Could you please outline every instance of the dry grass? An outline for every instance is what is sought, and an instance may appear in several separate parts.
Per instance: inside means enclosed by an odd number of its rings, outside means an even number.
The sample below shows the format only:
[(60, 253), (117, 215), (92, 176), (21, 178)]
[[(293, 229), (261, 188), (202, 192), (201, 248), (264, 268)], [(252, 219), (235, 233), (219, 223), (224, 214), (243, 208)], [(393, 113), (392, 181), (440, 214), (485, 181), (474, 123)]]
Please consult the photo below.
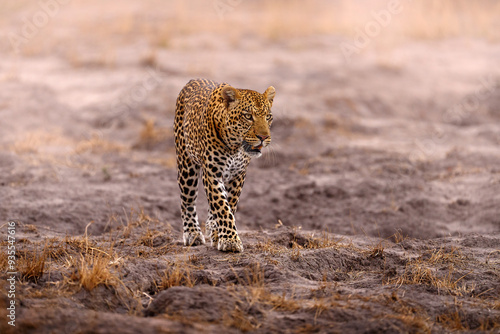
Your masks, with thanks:
[(334, 248), (338, 248), (342, 246), (344, 246), (339, 243), (343, 240), (341, 239), (335, 240), (329, 233), (325, 232), (321, 232), (321, 236), (317, 237), (313, 234), (307, 237), (307, 240), (304, 246), (304, 248), (309, 249), (313, 249), (328, 248), (332, 247)]
[(195, 254), (188, 256), (188, 262), (193, 265), (197, 265), (202, 261), (202, 257), (199, 256)]
[(431, 268), (434, 263), (418, 258), (420, 259), (411, 260), (406, 264), (404, 273), (397, 277), (390, 280), (386, 283), (400, 285), (411, 284), (426, 285), (437, 289), (438, 293), (442, 292), (451, 294), (457, 296), (462, 296), (469, 295), (474, 290), (475, 286), (468, 286), (464, 283), (460, 282), (469, 274), (462, 275), (458, 279), (454, 279), (453, 275), (456, 271), (451, 264), (448, 268), (448, 273), (444, 275), (439, 275), (437, 269)]
[(107, 287), (117, 287), (121, 282), (118, 275), (120, 265), (123, 259), (114, 250), (114, 240), (109, 240), (106, 247), (104, 248), (91, 239), (88, 233), (88, 229), (94, 222), (88, 223), (85, 229), (85, 233), (83, 237), (66, 237), (64, 241), (67, 253), (65, 266), (71, 270), (69, 277), (67, 277), (67, 283), (71, 285), (77, 285), (81, 288), (91, 291), (99, 285), (103, 285)]
[(23, 226), (25, 231), (25, 232), (30, 233), (35, 233), (39, 230), (38, 229), (35, 225), (31, 224), (27, 224)]
[(451, 330), (455, 331), (460, 330), (469, 330), (470, 328), (465, 324), (464, 323), (463, 319), (464, 317), (459, 310), (454, 310), (456, 311), (444, 313), (436, 317), (436, 322), (440, 324), (444, 327)]
[(399, 244), (408, 239), (408, 237), (403, 235), (401, 231), (399, 230), (397, 230), (396, 233), (395, 233), (390, 237), (388, 239), (393, 241), (395, 244)]
[(494, 330), (498, 331), (500, 328), (500, 319), (494, 320), (486, 318), (480, 321), (480, 325), (478, 329), (479, 330), (484, 331), (488, 331), (493, 332)]
[(139, 138), (132, 148), (138, 149), (142, 149), (151, 150), (157, 145), (172, 137), (172, 131), (168, 128), (158, 128), (155, 124), (155, 119), (149, 119), (144, 122), (143, 128), (140, 133)]
[[(326, 273), (321, 281), (309, 281), (320, 287), (315, 290), (301, 290), (305, 286), (288, 286), (269, 278), (268, 266), (264, 267), (262, 259), (268, 257), (283, 261), (277, 266), (284, 265), (289, 255), (298, 252), (298, 261), (305, 261), (300, 252), (312, 253), (314, 249), (329, 247), (349, 247), (357, 258), (364, 256), (363, 262), (386, 254), (386, 260), (391, 259), (389, 250), (385, 250), (382, 242), (360, 248), (343, 244), (326, 233), (306, 236), (295, 233), (303, 247), (296, 243), (294, 248), (277, 245), (268, 240), (256, 244), (243, 256), (220, 254), (216, 257), (228, 262), (234, 258), (245, 261), (254, 257), (259, 260), (242, 267), (233, 268), (237, 283), (226, 285), (227, 291), (234, 300), (234, 308), (221, 308), (218, 320), (208, 321), (204, 312), (184, 312), (167, 309), (160, 317), (188, 325), (219, 325), (245, 332), (267, 330), (267, 319), (288, 318), (307, 319), (311, 326), (297, 328), (297, 332), (311, 330), (328, 330), (334, 316), (352, 315), (355, 321), (384, 321), (397, 331), (408, 332), (429, 333), (433, 330), (476, 330), (491, 331), (500, 328), (494, 316), (482, 318), (473, 317), (470, 308), (460, 308), (459, 302), (471, 298), (470, 289), (463, 284), (463, 277), (452, 279), (458, 273), (453, 269), (471, 262), (460, 249), (451, 247), (425, 251), (418, 257), (408, 262), (401, 277), (393, 279), (392, 284), (419, 284), (435, 288), (440, 292), (453, 295), (458, 303), (444, 312), (442, 308), (431, 307), (425, 310), (423, 301), (398, 296), (396, 287), (392, 294), (366, 293), (371, 289), (363, 285), (362, 290), (352, 289), (342, 281), (330, 282)], [(134, 282), (121, 280), (123, 257), (134, 259), (132, 248), (151, 247), (158, 233), (150, 228), (150, 224), (157, 222), (141, 210), (132, 210), (127, 224), (139, 229), (131, 233), (125, 249), (121, 249), (114, 238), (120, 238), (122, 231), (115, 231), (108, 239), (99, 237), (93, 238), (86, 233), (80, 238), (51, 238), (43, 244), (25, 243), (31, 252), (27, 257), (33, 263), (40, 263), (44, 257), (44, 266), (33, 269), (30, 280), (35, 281), (47, 273), (50, 261), (50, 270), (61, 270), (64, 280), (43, 285), (24, 284), (23, 297), (52, 300), (65, 296), (69, 297), (81, 289), (92, 291), (99, 287), (107, 287), (106, 292), (118, 298), (113, 307), (122, 307), (132, 315), (141, 316), (143, 309), (155, 298), (150, 294), (176, 286), (193, 287), (200, 284), (211, 284), (196, 277), (202, 277), (197, 270), (203, 270), (204, 252), (191, 249), (182, 255), (169, 254), (165, 258), (169, 267), (151, 278), (151, 288), (137, 289)], [(474, 300), (470, 304), (482, 302), (481, 309), (499, 310), (500, 306), (497, 301)], [(436, 267), (449, 267), (448, 274), (442, 274)], [(141, 280), (149, 276), (145, 275), (134, 279)], [(91, 303), (98, 305), (99, 301), (92, 299)], [(220, 280), (218, 286), (224, 286), (224, 281)], [(34, 249), (40, 249), (35, 257)], [(259, 250), (265, 253), (260, 257)]]
[[(73, 66), (114, 66), (119, 62), (120, 48), (136, 44), (144, 44), (144, 51), (138, 54), (137, 63), (149, 66), (157, 62), (156, 50), (163, 48), (176, 48), (181, 49), (193, 47), (182, 38), (202, 32), (223, 37), (231, 47), (241, 47), (249, 36), (256, 36), (266, 41), (286, 41), (291, 49), (300, 50), (305, 47), (299, 39), (324, 34), (342, 36), (352, 39), (370, 22), (375, 22), (373, 12), (388, 11), (388, 1), (374, 0), (367, 3), (345, 0), (330, 2), (322, 0), (313, 0), (306, 3), (298, 1), (220, 1), (226, 5), (223, 10), (217, 10), (214, 6), (217, 2), (197, 0), (187, 3), (177, 0), (159, 4), (156, 0), (143, 1), (140, 5), (132, 1), (125, 1), (118, 7), (111, 4), (104, 5), (97, 0), (79, 1), (63, 7), (35, 39), (20, 46), (20, 55), (27, 56), (51, 54), (56, 50)], [(424, 0), (420, 1), (401, 1), (401, 12), (391, 15), (391, 20), (373, 40), (378, 46), (389, 47), (399, 42), (414, 39), (430, 40), (460, 37), (479, 38), (495, 41), (500, 40), (500, 33), (497, 24), (500, 13), (500, 3), (490, 0)], [(0, 22), (5, 30), (19, 31), (18, 16), (32, 17), (37, 6), (16, 5), (19, 15), (8, 15), (9, 11), (0, 12)], [(12, 50), (7, 40), (0, 44), (0, 49)], [(10, 7), (16, 1), (10, 0), (4, 6)], [(205, 42), (207, 48), (214, 47), (211, 43)], [(102, 13), (100, 16), (81, 13)], [(67, 48), (56, 48), (64, 43)], [(79, 36), (70, 39), (66, 36)]]
[(431, 251), (426, 252), (423, 256), (427, 263), (431, 265), (442, 264), (451, 264), (455, 266), (461, 266), (465, 264), (467, 259), (460, 249), (453, 246), (450, 250), (445, 250), (443, 247), (437, 250)]
[(292, 297), (287, 297), (285, 291), (281, 294), (269, 294), (266, 301), (272, 308), (272, 310), (284, 311), (293, 313), (301, 308), (300, 303)]
[(384, 258), (384, 242), (383, 240), (378, 243), (370, 248), (369, 250), (363, 252), (370, 258)]
[(422, 333), (431, 333), (432, 326), (430, 317), (425, 310), (420, 307), (411, 304), (399, 298), (399, 296), (393, 290), (391, 296), (387, 295), (382, 296), (379, 300), (381, 304), (390, 308), (394, 313), (385, 315), (385, 317), (399, 320), (410, 328), (416, 329)]
[(57, 238), (50, 238), (41, 243), (28, 244), (25, 250), (21, 249), (17, 252), (19, 257), (17, 263), (22, 279), (35, 282), (36, 283), (44, 274), (50, 266), (50, 262), (55, 262), (62, 261), (66, 256), (68, 254), (63, 241)]
[(60, 147), (67, 146), (71, 144), (71, 142), (63, 136), (59, 134), (49, 133), (42, 131), (35, 131), (27, 133), (12, 144), (8, 146), (8, 150), (13, 152), (19, 155), (31, 154), (44, 153), (44, 149), (51, 146), (56, 146)]
[(196, 280), (194, 278), (192, 274), (193, 265), (188, 264), (186, 261), (178, 261), (170, 264), (170, 268), (164, 271), (158, 285), (158, 290), (164, 290), (174, 286), (181, 286), (192, 287), (196, 284)]
[(95, 254), (82, 255), (78, 258), (72, 258), (69, 260), (71, 267), (76, 270), (70, 275), (70, 280), (86, 290), (91, 291), (99, 285), (103, 285), (107, 287), (116, 287), (121, 282), (116, 272), (111, 269), (116, 267), (116, 260), (105, 254), (96, 252)]
[(292, 245), (290, 254), (290, 258), (291, 260), (296, 262), (301, 260), (302, 256), (300, 251), (303, 247), (299, 245), (294, 241), (292, 241)]
[(20, 256), (18, 260), (18, 266), (21, 277), (23, 279), (36, 282), (43, 276), (45, 269), (48, 256), (47, 250), (45, 248), (42, 250), (35, 249), (35, 251), (27, 252), (20, 252)]
[(245, 318), (248, 324), (256, 325), (255, 318), (240, 311), (250, 310), (254, 307), (293, 313), (301, 308), (300, 303), (291, 296), (288, 296), (284, 290), (281, 294), (276, 294), (270, 291), (265, 281), (265, 274), (264, 270), (259, 263), (253, 263), (246, 267), (242, 277), (235, 272), (238, 279), (239, 286), (235, 286), (229, 287), (228, 291), (238, 300), (242, 308), (237, 310), (235, 315)]
[[(138, 227), (147, 226), (153, 225), (158, 226), (160, 223), (159, 219), (150, 217), (148, 214), (147, 215), (142, 207), (138, 210), (131, 208), (129, 212), (124, 211), (125, 219), (119, 218), (112, 216), (109, 220), (114, 221), (120, 220), (123, 238), (129, 238), (133, 229)], [(167, 231), (170, 235), (171, 232), (171, 228), (169, 224), (167, 227)]]
[(114, 152), (120, 152), (125, 150), (125, 147), (116, 143), (111, 142), (96, 134), (94, 134), (88, 139), (78, 142), (74, 151), (77, 154), (82, 154), (88, 152), (95, 154), (100, 154)]
[(428, 39), (437, 39), (463, 36), (472, 37), (480, 37), (492, 40), (498, 40), (500, 37), (498, 29), (493, 28), (500, 12), (500, 5), (498, 2), (486, 0), (472, 2), (465, 0), (428, 0), (426, 1), (412, 2), (410, 8), (412, 15), (405, 16), (407, 22), (402, 27), (406, 35), (411, 38)]
[(75, 284), (90, 291), (99, 285), (113, 286), (119, 282), (118, 276), (111, 270), (120, 262), (120, 258), (114, 255), (111, 247), (105, 251), (96, 245), (95, 242), (89, 242), (88, 237), (82, 238), (72, 238), (66, 237), (65, 239), (53, 238), (49, 238), (43, 243), (30, 244), (24, 249), (17, 250), (18, 258), (17, 265), (22, 279), (37, 283), (40, 278), (45, 274), (52, 264), (58, 264), (53, 267), (65, 271), (69, 269), (70, 273), (65, 282), (71, 285)]
[[(113, 252), (112, 245), (105, 250), (100, 247), (96, 241), (89, 238), (87, 233), (82, 237), (71, 237), (67, 236), (64, 238), (64, 242), (67, 252), (73, 254), (81, 254), (85, 255), (94, 253), (101, 253), (106, 255), (111, 256), (112, 252)], [(88, 227), (91, 223), (86, 226)]]
[(226, 313), (223, 317), (223, 322), (224, 326), (229, 327), (235, 328), (243, 332), (253, 331), (261, 327), (261, 323), (255, 317), (248, 314), (242, 310), (237, 306), (230, 313)]
[(315, 313), (314, 320), (316, 322), (323, 312), (330, 309), (334, 306), (338, 306), (336, 304), (332, 304), (331, 300), (330, 300), (326, 298), (321, 298), (317, 299), (315, 297), (311, 303), (310, 309)]
[(157, 231), (153, 231), (149, 229), (149, 226), (144, 233), (140, 236), (137, 243), (140, 245), (143, 245), (149, 247), (155, 247), (155, 239), (156, 239), (164, 234)]
[(258, 241), (255, 247), (256, 250), (265, 254), (266, 255), (276, 256), (282, 254), (287, 253), (289, 249), (272, 241), (271, 239), (268, 239), (264, 242)]
[[(8, 264), (8, 258), (9, 254), (5, 251), (1, 252), (0, 253), (0, 271), (3, 272), (7, 272)], [(1, 244), (0, 242), (0, 247), (2, 247), (2, 249), (6, 249), (7, 248), (7, 244), (6, 242), (2, 242)]]

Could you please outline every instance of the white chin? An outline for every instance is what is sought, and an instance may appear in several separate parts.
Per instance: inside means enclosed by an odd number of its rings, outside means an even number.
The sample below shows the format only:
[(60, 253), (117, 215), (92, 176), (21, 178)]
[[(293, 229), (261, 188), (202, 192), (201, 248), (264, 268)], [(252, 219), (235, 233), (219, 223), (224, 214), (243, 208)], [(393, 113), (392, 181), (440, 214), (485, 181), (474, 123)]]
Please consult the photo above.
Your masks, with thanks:
[(247, 154), (252, 158), (258, 158), (262, 156), (262, 152), (258, 151), (260, 152), (252, 151), (247, 152)]

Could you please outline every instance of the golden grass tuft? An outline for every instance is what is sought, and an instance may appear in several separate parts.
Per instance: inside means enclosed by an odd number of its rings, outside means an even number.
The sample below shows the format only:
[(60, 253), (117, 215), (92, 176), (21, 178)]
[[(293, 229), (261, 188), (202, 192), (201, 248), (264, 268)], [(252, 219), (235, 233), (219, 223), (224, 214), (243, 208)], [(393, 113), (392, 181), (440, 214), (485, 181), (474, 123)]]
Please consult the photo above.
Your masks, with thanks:
[(497, 332), (500, 328), (500, 319), (498, 318), (495, 320), (489, 319), (488, 318), (480, 320), (480, 325), (478, 329), (481, 331), (488, 331), (493, 332), (493, 330), (497, 330)]
[(140, 133), (140, 142), (144, 143), (145, 144), (154, 144), (159, 138), (159, 133), (155, 125), (155, 120), (153, 119), (148, 119), (144, 124), (143, 128)]
[(30, 281), (34, 281), (35, 283), (43, 276), (45, 269), (48, 256), (48, 251), (44, 248), (41, 252), (37, 248), (35, 251), (25, 252), (19, 252), (20, 256), (17, 263), (18, 268), (21, 275), (21, 278)]
[(293, 313), (301, 308), (298, 301), (292, 298), (287, 297), (285, 292), (279, 295), (271, 293), (266, 295), (268, 296), (264, 300), (267, 304), (271, 306), (273, 310), (285, 311)]
[[(285, 290), (280, 294), (276, 294), (269, 290), (265, 283), (265, 274), (264, 270), (259, 263), (252, 263), (246, 267), (242, 277), (235, 272), (238, 279), (239, 286), (233, 286), (228, 289), (231, 294), (238, 300), (242, 306), (246, 306), (243, 310), (252, 308), (253, 307), (263, 307), (267, 309), (290, 312), (295, 312), (301, 308), (300, 304), (293, 297), (287, 297)], [(240, 314), (241, 309), (238, 309), (237, 314), (238, 317), (242, 317), (254, 324), (258, 324), (254, 318), (247, 314)]]
[(74, 151), (77, 154), (82, 154), (88, 152), (96, 154), (100, 154), (114, 152), (120, 152), (125, 150), (125, 147), (116, 143), (111, 142), (106, 140), (97, 134), (93, 134), (90, 139), (83, 140), (76, 144), (76, 147)]
[(309, 249), (313, 249), (328, 248), (333, 247), (337, 248), (340, 246), (339, 242), (343, 240), (342, 239), (336, 240), (332, 236), (325, 232), (322, 232), (320, 236), (315, 238), (314, 234), (311, 235), (307, 237), (307, 240), (304, 246), (304, 248)]
[(404, 236), (402, 232), (399, 230), (397, 230), (393, 235), (388, 238), (389, 239), (393, 241), (394, 243), (399, 244), (408, 239), (408, 236)]
[(468, 330), (470, 329), (467, 325), (463, 319), (463, 316), (459, 310), (456, 310), (452, 312), (446, 312), (436, 316), (436, 322), (440, 324), (444, 327), (451, 330), (455, 331), (462, 330)]
[(460, 266), (466, 264), (466, 257), (459, 248), (453, 247), (449, 250), (446, 250), (442, 248), (434, 251), (428, 252), (423, 255), (424, 258), (429, 258), (425, 260), (427, 263), (432, 265), (441, 264), (451, 264), (456, 266)]
[(140, 131), (139, 138), (132, 148), (138, 149), (142, 149), (151, 150), (157, 145), (161, 143), (171, 136), (172, 136), (171, 130), (167, 128), (158, 128), (155, 123), (155, 119), (147, 119), (144, 123), (142, 130)]
[(23, 226), (25, 227), (24, 228), (25, 232), (30, 233), (36, 233), (38, 230), (37, 226), (36, 226), (32, 224), (27, 224)]
[(164, 290), (176, 286), (181, 286), (192, 287), (196, 284), (196, 280), (191, 273), (193, 266), (184, 261), (172, 263), (170, 267), (164, 271), (162, 276), (158, 285), (159, 290)]
[(75, 238), (66, 237), (64, 242), (70, 249), (72, 253), (76, 252), (78, 255), (73, 256), (69, 255), (69, 259), (66, 260), (67, 266), (73, 270), (68, 280), (69, 283), (76, 284), (80, 287), (90, 291), (100, 285), (104, 285), (107, 287), (115, 287), (121, 282), (114, 269), (119, 263), (122, 258), (116, 255), (113, 250), (114, 243), (110, 241), (110, 244), (105, 251), (93, 241), (89, 240), (88, 228), (94, 223), (92, 221), (86, 225), (84, 237), (80, 238), (74, 237)]
[[(3, 272), (7, 272), (8, 264), (8, 256), (9, 254), (5, 251), (1, 252), (0, 253), (0, 271)], [(4, 243), (0, 244), (1, 247), (7, 247), (2, 244)]]
[(191, 264), (195, 265), (199, 264), (202, 260), (202, 257), (199, 256), (195, 254), (191, 255), (189, 255), (188, 258), (188, 262)]
[[(125, 223), (120, 219), (122, 226), (121, 225), (122, 231), (122, 237), (129, 238), (133, 229), (137, 227), (148, 226), (148, 230), (150, 224), (158, 225), (160, 223), (159, 219), (150, 217), (149, 215), (145, 213), (143, 207), (138, 210), (131, 208), (128, 214), (124, 209), (125, 219)], [(119, 219), (114, 216), (110, 218), (111, 221)], [(171, 228), (169, 224), (168, 225), (167, 229), (169, 233)]]
[(109, 256), (102, 253), (82, 255), (78, 258), (73, 258), (70, 260), (71, 266), (75, 268), (75, 271), (70, 275), (70, 280), (77, 283), (81, 287), (89, 291), (91, 291), (99, 285), (103, 285), (107, 287), (116, 287), (120, 281), (119, 277), (111, 270), (115, 261)]
[(470, 294), (474, 290), (475, 286), (467, 286), (465, 283), (461, 285), (461, 282), (468, 274), (463, 275), (457, 279), (452, 278), (455, 269), (451, 264), (448, 268), (448, 273), (445, 275), (438, 275), (437, 270), (432, 268), (433, 263), (422, 259), (423, 258), (417, 258), (419, 259), (411, 260), (407, 263), (403, 274), (397, 277), (391, 279), (386, 283), (390, 284), (403, 285), (409, 284), (410, 285), (425, 285), (438, 289), (438, 294), (440, 291), (457, 296), (462, 296)]
[(232, 327), (237, 329), (243, 332), (247, 332), (256, 330), (262, 325), (255, 317), (248, 314), (242, 310), (237, 306), (229, 313), (224, 314), (223, 318), (223, 322), (224, 326), (228, 327)]
[(423, 316), (419, 313), (408, 313), (400, 314), (396, 313), (394, 314), (389, 314), (386, 316), (387, 318), (396, 319), (400, 321), (410, 328), (412, 329), (416, 329), (416, 332), (421, 333), (431, 333), (432, 326), (430, 323), (429, 318)]
[(268, 239), (264, 242), (258, 241), (256, 245), (255, 244), (255, 249), (266, 254), (266, 255), (270, 255), (274, 256), (282, 254), (288, 252), (288, 248), (285, 247), (276, 243), (269, 239)]
[(38, 153), (40, 149), (44, 146), (48, 145), (58, 140), (57, 136), (43, 132), (39, 131), (25, 134), (23, 138), (21, 138), (9, 146), (9, 150), (19, 155), (24, 154), (34, 154)]
[(417, 329), (420, 333), (431, 333), (432, 326), (430, 318), (425, 310), (417, 306), (412, 305), (405, 301), (399, 298), (399, 297), (394, 290), (391, 295), (385, 295), (380, 298), (378, 298), (382, 305), (387, 306), (395, 313), (385, 315), (385, 317), (399, 320), (409, 327), (413, 329)]
[(162, 234), (161, 232), (149, 230), (149, 226), (144, 233), (140, 236), (137, 242), (139, 245), (143, 245), (149, 247), (154, 247), (155, 245), (155, 239), (161, 236)]
[(298, 244), (294, 241), (292, 241), (292, 245), (290, 253), (290, 259), (293, 261), (297, 262), (301, 260), (302, 258), (301, 252), (300, 251), (303, 247)]
[(384, 242), (382, 239), (380, 242), (374, 245), (369, 249), (363, 252), (365, 254), (370, 258), (384, 258), (385, 256), (384, 252), (385, 248), (384, 247)]

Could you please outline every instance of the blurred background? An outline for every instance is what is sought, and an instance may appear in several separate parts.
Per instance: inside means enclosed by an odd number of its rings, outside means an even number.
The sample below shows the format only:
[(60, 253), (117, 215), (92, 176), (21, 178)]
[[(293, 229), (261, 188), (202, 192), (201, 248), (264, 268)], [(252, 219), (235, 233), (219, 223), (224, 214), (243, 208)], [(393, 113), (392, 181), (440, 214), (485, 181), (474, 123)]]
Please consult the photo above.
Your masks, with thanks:
[[(358, 30), (363, 30), (368, 22), (374, 20), (377, 13), (390, 12), (390, 17), (382, 25), (383, 31), (371, 44), (380, 47), (390, 47), (409, 40), (436, 40), (461, 37), (478, 38), (497, 43), (500, 37), (500, 4), (493, 0), (468, 1), (464, 0), (426, 0), (420, 1), (398, 0), (363, 0), (355, 1), (339, 0), (327, 1), (313, 0), (308, 2), (279, 0), (261, 1), (231, 0), (192, 1), (122, 1), (119, 5), (97, 1), (70, 0), (18, 1), (5, 0), (1, 4), (2, 50), (7, 53), (13, 49), (6, 37), (11, 33), (20, 33), (27, 20), (43, 31), (36, 35), (36, 40), (25, 44), (19, 49), (22, 56), (59, 55), (73, 64), (83, 64), (85, 60), (110, 65), (119, 64), (127, 59), (122, 52), (135, 50), (144, 60), (151, 59), (160, 50), (193, 47), (213, 49), (222, 46), (233, 48), (253, 47), (251, 41), (257, 39), (268, 44), (276, 44), (296, 50), (307, 46), (307, 39), (324, 35), (346, 38), (356, 37)], [(197, 35), (203, 44), (193, 45), (183, 39)], [(40, 10), (48, 14), (49, 18), (45, 19)]]
[(118, 2), (90, 0), (2, 0), (0, 7), (0, 138), (2, 183), (0, 216), (20, 217), (33, 224), (51, 223), (63, 230), (80, 232), (91, 219), (95, 234), (119, 223), (124, 210), (143, 208), (178, 227), (179, 220), (172, 124), (177, 94), (190, 79), (203, 77), (262, 92), (271, 84), (277, 88), (274, 110), (273, 143), (268, 153), (252, 165), (239, 214), (242, 228), (270, 227), (279, 219), (289, 224), (339, 232), (389, 236), (397, 229), (421, 238), (469, 231), (488, 232), (500, 230), (498, 218), (499, 153), (500, 3), (494, 0), (394, 0), (270, 1), (228, 0), (193, 1), (125, 0)]
[[(58, 63), (76, 71), (101, 69), (103, 73), (130, 69), (130, 73), (119, 78), (113, 74), (95, 80), (96, 87), (102, 85), (91, 95), (101, 94), (116, 99), (118, 86), (108, 85), (113, 80), (128, 84), (140, 81), (137, 68), (153, 68), (168, 75), (168, 82), (163, 82), (178, 91), (186, 81), (194, 77), (205, 77), (262, 90), (270, 84), (277, 84), (284, 94), (320, 94), (321, 102), (337, 104), (336, 96), (350, 94), (346, 80), (373, 65), (374, 69), (395, 73), (412, 64), (447, 75), (451, 71), (455, 77), (478, 70), (490, 73), (497, 60), (486, 56), (491, 45), (497, 45), (500, 39), (500, 4), (493, 0), (468, 1), (464, 0), (323, 1), (313, 0), (308, 2), (276, 0), (265, 1), (225, 0), (197, 1), (121, 1), (119, 5), (100, 1), (58, 0), (26, 1), (5, 1), (0, 4), (0, 50), (5, 60), (2, 67), (2, 78), (19, 78), (24, 76), (23, 68), (34, 77), (39, 72), (34, 69), (28, 70), (21, 60), (28, 59), (42, 71)], [(426, 73), (420, 73), (423, 87), (414, 88), (424, 94), (448, 83), (440, 81), (440, 77), (428, 80)], [(68, 87), (75, 78), (46, 76), (40, 73), (48, 85), (60, 89)], [(74, 89), (65, 93), (79, 108), (96, 101), (87, 94), (81, 97)], [(278, 109), (287, 108), (284, 104), (307, 108), (302, 99), (278, 99)], [(324, 97), (315, 85), (328, 85), (329, 95)], [(477, 86), (481, 74), (477, 73), (475, 82), (468, 77), (464, 80)], [(340, 84), (344, 90), (339, 92)]]

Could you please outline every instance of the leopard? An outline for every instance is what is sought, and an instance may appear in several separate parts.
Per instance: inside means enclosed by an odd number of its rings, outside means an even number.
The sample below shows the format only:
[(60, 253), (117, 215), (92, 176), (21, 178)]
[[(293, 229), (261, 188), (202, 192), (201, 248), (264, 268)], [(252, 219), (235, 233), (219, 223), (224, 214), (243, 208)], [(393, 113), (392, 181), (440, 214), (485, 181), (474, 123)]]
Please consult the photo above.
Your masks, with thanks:
[(237, 89), (226, 83), (219, 83), (206, 79), (192, 79), (184, 86), (177, 97), (174, 124), (174, 130), (177, 170), (177, 182), (180, 190), (181, 204), (181, 218), (183, 226), (183, 242), (185, 246), (197, 246), (205, 244), (205, 238), (198, 221), (196, 205), (200, 175), (208, 203), (208, 213), (205, 225), (212, 246), (223, 252), (243, 252), (244, 248), (235, 223), (235, 215), (250, 161), (262, 155), (262, 150), (271, 144), (271, 127), (273, 120), (271, 109), (276, 92), (274, 86), (269, 86), (263, 94), (247, 89)]

